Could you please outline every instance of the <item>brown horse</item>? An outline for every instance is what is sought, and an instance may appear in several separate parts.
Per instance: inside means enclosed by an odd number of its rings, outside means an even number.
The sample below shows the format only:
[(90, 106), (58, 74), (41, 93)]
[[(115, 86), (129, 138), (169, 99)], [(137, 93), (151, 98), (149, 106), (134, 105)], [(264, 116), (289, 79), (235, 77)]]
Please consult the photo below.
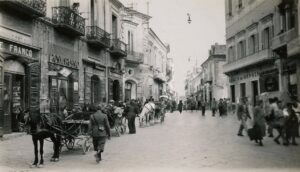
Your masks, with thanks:
[[(34, 153), (35, 157), (33, 162), (32, 167), (40, 167), (44, 165), (43, 153), (44, 139), (49, 138), (50, 138), (53, 143), (54, 154), (53, 155), (51, 159), (51, 161), (55, 162), (59, 161), (59, 156), (61, 144), (61, 137), (60, 133), (62, 126), (61, 118), (60, 118), (55, 114), (47, 114), (33, 115), (28, 111), (24, 111), (26, 112), (20, 112), (24, 114), (19, 116), (19, 121), (24, 122), (28, 132), (32, 135), (32, 139), (34, 147)], [(40, 152), (40, 160), (39, 162), (38, 152)], [(40, 149), (38, 149), (38, 141), (40, 144)]]

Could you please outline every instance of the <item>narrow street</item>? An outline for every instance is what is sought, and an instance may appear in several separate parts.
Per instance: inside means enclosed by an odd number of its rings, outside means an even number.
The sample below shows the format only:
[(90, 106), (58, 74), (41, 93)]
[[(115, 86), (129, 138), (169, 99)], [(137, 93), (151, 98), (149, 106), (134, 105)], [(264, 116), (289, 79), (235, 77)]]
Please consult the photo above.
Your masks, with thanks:
[(263, 147), (257, 146), (254, 142), (250, 142), (247, 136), (241, 137), (235, 136), (239, 125), (234, 115), (230, 115), (221, 119), (219, 116), (212, 117), (209, 110), (204, 118), (199, 112), (185, 112), (181, 114), (177, 112), (171, 114), (167, 114), (164, 124), (157, 124), (153, 126), (144, 128), (137, 128), (137, 134), (133, 135), (126, 134), (119, 137), (113, 137), (107, 143), (103, 159), (98, 165), (94, 160), (93, 154), (92, 150), (84, 156), (79, 149), (68, 151), (64, 148), (59, 162), (55, 163), (49, 161), (52, 151), (52, 144), (47, 142), (45, 145), (45, 164), (44, 168), (38, 169), (29, 168), (30, 164), (33, 159), (33, 148), (30, 135), (0, 142), (0, 152), (1, 154), (0, 167), (8, 171), (83, 171), (99, 171), (138, 171), (142, 170), (149, 171), (197, 171), (206, 169), (213, 170), (244, 170), (259, 169), (263, 171), (269, 169), (273, 171), (280, 171), (289, 169), (296, 172), (300, 165), (300, 147), (294, 146), (285, 147), (274, 143), (272, 139), (266, 137), (264, 143)]

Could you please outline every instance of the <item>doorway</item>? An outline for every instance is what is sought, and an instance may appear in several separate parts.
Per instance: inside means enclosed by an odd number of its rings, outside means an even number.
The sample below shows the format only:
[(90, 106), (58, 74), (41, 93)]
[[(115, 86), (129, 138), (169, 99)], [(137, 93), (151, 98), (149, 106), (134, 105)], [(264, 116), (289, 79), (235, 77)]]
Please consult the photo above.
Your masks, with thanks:
[(116, 103), (117, 102), (120, 100), (120, 84), (118, 80), (114, 80), (113, 83), (113, 99)]
[(252, 94), (253, 100), (253, 104), (255, 107), (257, 103), (258, 93), (259, 95), (258, 88), (258, 81), (252, 81)]
[(4, 127), (14, 132), (18, 132), (19, 130), (19, 125), (17, 120), (17, 116), (20, 112), (20, 108), (24, 109), (25, 91), (24, 92), (25, 86), (25, 79), (24, 75), (8, 73), (4, 73), (4, 87), (3, 104), (4, 120), (5, 122)]
[(231, 93), (231, 101), (234, 102), (235, 102), (235, 85), (231, 85), (230, 87)]
[(240, 96), (241, 98), (245, 98), (246, 96), (246, 84), (245, 83), (241, 83), (240, 86)]

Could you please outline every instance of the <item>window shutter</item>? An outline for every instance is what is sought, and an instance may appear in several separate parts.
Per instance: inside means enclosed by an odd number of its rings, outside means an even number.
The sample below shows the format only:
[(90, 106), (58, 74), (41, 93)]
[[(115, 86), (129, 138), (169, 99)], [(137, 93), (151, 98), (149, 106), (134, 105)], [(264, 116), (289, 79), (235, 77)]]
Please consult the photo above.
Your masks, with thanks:
[(36, 62), (34, 63), (29, 64), (29, 69), (28, 67), (29, 73), (28, 71), (29, 77), (29, 107), (31, 115), (36, 120), (40, 113), (40, 66), (39, 62)]

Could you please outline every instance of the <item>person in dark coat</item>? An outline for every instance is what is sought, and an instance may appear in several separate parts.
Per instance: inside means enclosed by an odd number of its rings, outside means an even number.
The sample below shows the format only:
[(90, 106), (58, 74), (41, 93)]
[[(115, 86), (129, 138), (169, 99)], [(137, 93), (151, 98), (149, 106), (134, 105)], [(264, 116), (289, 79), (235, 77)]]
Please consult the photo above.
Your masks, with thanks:
[(136, 117), (139, 113), (138, 107), (137, 106), (133, 100), (131, 100), (127, 105), (124, 112), (126, 115), (128, 119), (128, 122), (129, 134), (134, 134), (136, 133), (135, 120)]
[(202, 101), (201, 104), (202, 116), (205, 116), (206, 106), (206, 102), (204, 101)]
[(215, 115), (217, 108), (217, 103), (215, 99), (216, 98), (213, 98), (211, 106), (212, 112), (212, 116), (216, 116)]
[(295, 112), (292, 107), (292, 103), (288, 103), (287, 105), (287, 109), (288, 117), (287, 117), (285, 126), (286, 130), (286, 143), (285, 141), (284, 145), (289, 145), (289, 140), (291, 139), (293, 145), (298, 145), (295, 138), (296, 138), (298, 130), (298, 119)]
[(183, 104), (181, 99), (178, 105), (178, 109), (181, 115), (183, 108)]
[(265, 122), (266, 124), (265, 117), (263, 109), (263, 104), (262, 100), (259, 100), (257, 103), (257, 104), (254, 109), (253, 116), (254, 125), (257, 129), (257, 131), (255, 141), (261, 146), (263, 146), (262, 140), (263, 138), (266, 134), (266, 127)]
[(224, 104), (223, 99), (220, 99), (219, 102), (218, 106), (220, 118), (221, 117), (224, 115)]
[(96, 108), (98, 109), (96, 113), (95, 113), (90, 117), (89, 130), (90, 135), (93, 139), (94, 150), (96, 151), (96, 154), (94, 155), (98, 164), (101, 159), (102, 159), (101, 154), (104, 150), (104, 148), (106, 141), (107, 137), (109, 140), (111, 135), (110, 132), (110, 126), (109, 124), (107, 115), (102, 112), (100, 107)]

